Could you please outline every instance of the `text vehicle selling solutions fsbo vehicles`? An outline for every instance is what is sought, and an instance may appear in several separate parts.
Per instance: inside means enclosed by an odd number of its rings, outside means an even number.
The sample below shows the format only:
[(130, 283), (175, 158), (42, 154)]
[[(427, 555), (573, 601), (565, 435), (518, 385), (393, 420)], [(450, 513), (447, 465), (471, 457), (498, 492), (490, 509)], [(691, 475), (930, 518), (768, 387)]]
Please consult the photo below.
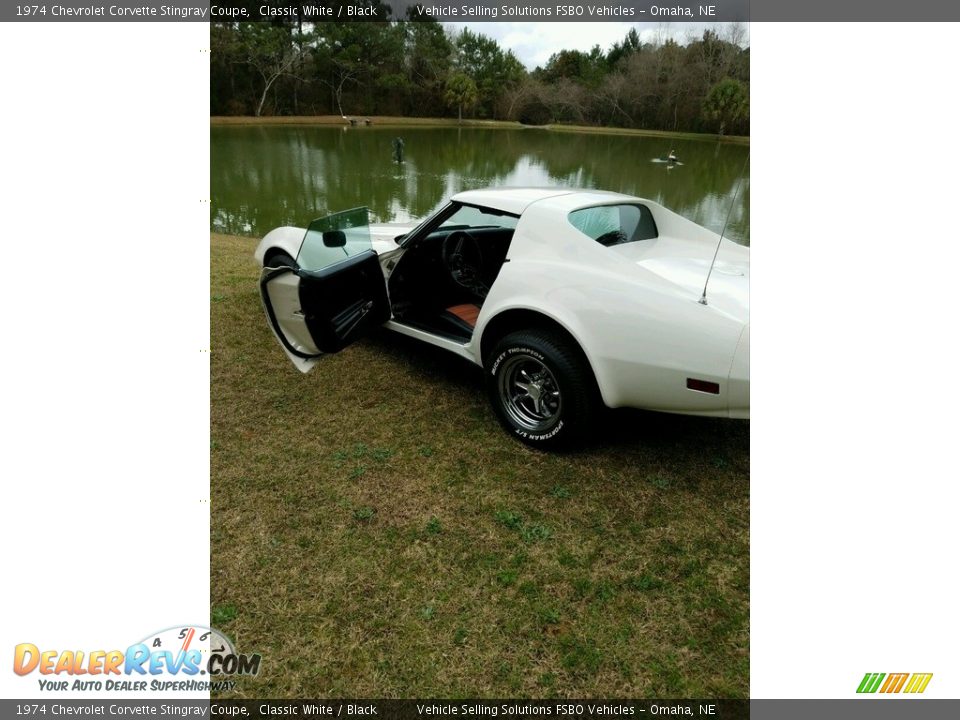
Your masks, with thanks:
[(338, 352), (378, 325), (461, 355), (485, 370), (491, 403), (505, 428), (531, 446), (555, 447), (586, 434), (601, 404), (693, 415), (745, 418), (749, 417), (749, 249), (719, 236), (652, 201), (616, 193), (562, 188), (506, 188), (465, 191), (419, 224), (373, 224), (365, 207), (314, 220), (307, 229), (282, 226), (265, 235), (254, 254), (262, 266), (260, 292), (270, 325), (289, 358), (303, 373), (311, 370), (323, 354)]

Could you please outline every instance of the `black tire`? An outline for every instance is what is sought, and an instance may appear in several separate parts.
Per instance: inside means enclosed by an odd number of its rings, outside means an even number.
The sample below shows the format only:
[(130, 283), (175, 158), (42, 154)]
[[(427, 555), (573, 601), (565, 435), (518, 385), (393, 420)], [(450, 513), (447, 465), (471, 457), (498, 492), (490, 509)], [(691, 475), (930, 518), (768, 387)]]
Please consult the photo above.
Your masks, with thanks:
[(265, 259), (263, 267), (287, 267), (296, 268), (297, 265), (294, 259), (286, 253), (281, 251), (271, 252)]
[(572, 447), (588, 437), (599, 407), (599, 395), (591, 369), (581, 351), (565, 338), (547, 330), (532, 329), (510, 333), (496, 344), (486, 363), (487, 387), (490, 400), (501, 424), (511, 435), (530, 446), (552, 450)]

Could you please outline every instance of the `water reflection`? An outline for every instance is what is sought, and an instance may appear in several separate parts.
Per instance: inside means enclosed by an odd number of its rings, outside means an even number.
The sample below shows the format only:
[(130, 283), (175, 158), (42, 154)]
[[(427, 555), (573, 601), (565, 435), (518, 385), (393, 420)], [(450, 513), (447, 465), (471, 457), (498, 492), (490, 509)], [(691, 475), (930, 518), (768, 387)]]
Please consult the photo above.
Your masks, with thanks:
[[(749, 245), (749, 168), (745, 166), (747, 147), (699, 140), (677, 140), (535, 130), (491, 130), (468, 128), (397, 128), (281, 127), (211, 127), (212, 226), (215, 231), (260, 237), (274, 227), (286, 224), (305, 226), (312, 218), (366, 204), (381, 221), (403, 221), (428, 215), (459, 190), (491, 186), (532, 186), (559, 185), (613, 190), (650, 198), (719, 233), (729, 214), (727, 237)], [(673, 168), (651, 160), (665, 156), (673, 148), (685, 164)], [(393, 140), (400, 135), (404, 141), (404, 162), (395, 162)], [(743, 180), (736, 200), (731, 204), (743, 173)]]

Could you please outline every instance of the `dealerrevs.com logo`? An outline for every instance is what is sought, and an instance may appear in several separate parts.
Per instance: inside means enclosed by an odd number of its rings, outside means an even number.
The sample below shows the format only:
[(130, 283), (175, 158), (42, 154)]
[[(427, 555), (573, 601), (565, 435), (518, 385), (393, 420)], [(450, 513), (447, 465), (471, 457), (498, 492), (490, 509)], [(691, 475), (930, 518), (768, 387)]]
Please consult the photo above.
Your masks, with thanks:
[(861, 694), (871, 694), (875, 693), (888, 694), (904, 693), (909, 694), (916, 694), (923, 693), (933, 676), (933, 673), (867, 673), (864, 676), (855, 692)]
[(235, 676), (251, 676), (259, 674), (261, 655), (238, 653), (229, 639), (217, 630), (202, 626), (188, 625), (173, 627), (151, 634), (121, 650), (68, 650), (42, 649), (33, 643), (21, 643), (15, 646), (13, 670), (19, 676), (37, 675), (40, 691), (174, 691), (225, 692), (235, 688)]

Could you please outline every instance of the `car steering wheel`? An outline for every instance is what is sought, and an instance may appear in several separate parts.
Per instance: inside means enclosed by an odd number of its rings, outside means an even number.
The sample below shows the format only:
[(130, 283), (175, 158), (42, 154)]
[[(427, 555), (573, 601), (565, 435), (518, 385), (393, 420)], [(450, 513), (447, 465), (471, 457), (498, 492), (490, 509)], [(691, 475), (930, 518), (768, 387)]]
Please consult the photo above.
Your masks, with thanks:
[(448, 234), (442, 243), (441, 256), (444, 265), (454, 282), (458, 285), (483, 299), (488, 295), (489, 288), (482, 279), (483, 259), (481, 248), (476, 238), (464, 230), (457, 230)]

